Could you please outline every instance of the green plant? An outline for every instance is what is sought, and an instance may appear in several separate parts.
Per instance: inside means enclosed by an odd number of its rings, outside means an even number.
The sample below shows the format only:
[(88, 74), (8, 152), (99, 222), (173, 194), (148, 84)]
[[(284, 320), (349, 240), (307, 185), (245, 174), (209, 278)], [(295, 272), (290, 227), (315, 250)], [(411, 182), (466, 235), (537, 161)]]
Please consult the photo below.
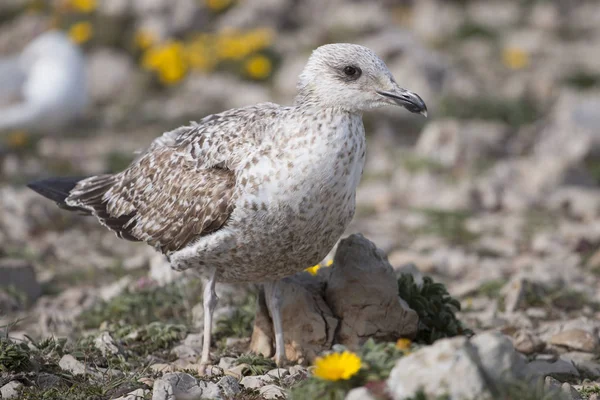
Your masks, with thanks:
[(263, 375), (270, 370), (277, 367), (274, 361), (268, 358), (262, 357), (264, 356), (248, 353), (250, 354), (245, 354), (239, 357), (235, 362), (236, 365), (246, 364), (249, 366), (241, 372), (245, 375)]
[(217, 340), (229, 337), (247, 337), (251, 335), (254, 318), (256, 311), (256, 296), (254, 293), (250, 293), (242, 302), (241, 304), (237, 306), (232, 315), (220, 318), (217, 322), (216, 328), (214, 332), (214, 336)]
[(7, 335), (0, 338), (0, 372), (20, 372), (32, 370), (33, 365), (30, 359), (30, 350), (26, 343), (20, 342), (18, 343), (12, 340)]
[(473, 335), (472, 331), (463, 327), (462, 323), (456, 317), (455, 313), (461, 309), (460, 302), (450, 296), (443, 284), (434, 282), (431, 277), (423, 277), (423, 284), (419, 287), (414, 281), (412, 274), (403, 274), (398, 279), (399, 296), (407, 302), (411, 308), (415, 310), (419, 317), (419, 327), (416, 339), (417, 342), (430, 344), (441, 338), (457, 336), (458, 335)]

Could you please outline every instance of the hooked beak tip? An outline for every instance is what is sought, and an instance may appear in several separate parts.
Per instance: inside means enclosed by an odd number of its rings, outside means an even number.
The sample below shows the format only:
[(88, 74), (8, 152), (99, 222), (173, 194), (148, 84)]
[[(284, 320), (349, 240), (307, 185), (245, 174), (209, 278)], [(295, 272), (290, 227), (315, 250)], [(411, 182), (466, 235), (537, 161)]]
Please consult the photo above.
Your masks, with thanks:
[(378, 94), (382, 96), (392, 100), (396, 104), (402, 106), (412, 113), (418, 113), (426, 117), (428, 115), (427, 111), (427, 107), (425, 103), (421, 97), (415, 93), (412, 92), (405, 89), (398, 89), (400, 90), (388, 91), (377, 91)]

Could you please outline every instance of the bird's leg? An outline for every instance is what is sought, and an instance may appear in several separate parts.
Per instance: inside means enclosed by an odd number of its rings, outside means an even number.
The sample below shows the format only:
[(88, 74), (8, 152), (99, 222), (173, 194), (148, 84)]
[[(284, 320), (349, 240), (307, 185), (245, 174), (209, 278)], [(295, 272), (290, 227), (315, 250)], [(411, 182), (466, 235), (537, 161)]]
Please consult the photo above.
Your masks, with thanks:
[(277, 284), (280, 282), (275, 282), (268, 284), (270, 291), (265, 290), (267, 304), (270, 311), (273, 322), (275, 337), (275, 361), (278, 366), (283, 366), (286, 361), (285, 347), (283, 333), (281, 310), (283, 299), (283, 294), (281, 290), (281, 285)]
[(205, 372), (204, 370), (209, 363), (211, 339), (212, 321), (213, 313), (216, 307), (218, 300), (215, 290), (216, 278), (216, 269), (213, 269), (211, 273), (208, 281), (205, 285), (203, 295), (204, 321), (203, 341), (203, 345), (200, 364), (201, 364), (201, 373)]

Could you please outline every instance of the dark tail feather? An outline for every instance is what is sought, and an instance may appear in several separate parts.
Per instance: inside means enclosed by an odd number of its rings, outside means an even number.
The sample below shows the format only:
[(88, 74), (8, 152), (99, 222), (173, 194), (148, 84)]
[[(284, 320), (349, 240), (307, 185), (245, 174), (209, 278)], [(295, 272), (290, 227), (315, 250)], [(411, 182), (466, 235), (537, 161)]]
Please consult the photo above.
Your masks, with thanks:
[(28, 184), (27, 186), (39, 194), (49, 199), (54, 201), (62, 208), (73, 211), (86, 211), (80, 208), (68, 206), (65, 202), (65, 199), (69, 196), (72, 189), (76, 186), (78, 182), (87, 178), (85, 177), (67, 177), (65, 178), (52, 178), (35, 181)]

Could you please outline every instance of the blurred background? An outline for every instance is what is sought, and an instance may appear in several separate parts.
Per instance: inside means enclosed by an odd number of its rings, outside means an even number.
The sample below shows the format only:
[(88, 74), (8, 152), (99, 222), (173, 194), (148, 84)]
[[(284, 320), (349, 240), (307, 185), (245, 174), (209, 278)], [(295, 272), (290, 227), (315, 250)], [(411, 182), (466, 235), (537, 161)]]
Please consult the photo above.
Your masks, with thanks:
[[(468, 1), (432, 0), (343, 1), (333, 0), (1, 0), (0, 9), (0, 141), (0, 325), (21, 319), (15, 330), (34, 335), (77, 335), (83, 329), (96, 328), (109, 317), (135, 323), (163, 320), (188, 321), (201, 290), (184, 292), (161, 289), (180, 278), (169, 271), (161, 257), (145, 245), (121, 241), (93, 220), (64, 212), (23, 186), (29, 180), (56, 175), (89, 175), (122, 170), (156, 135), (224, 109), (266, 101), (292, 104), (297, 77), (313, 48), (329, 42), (353, 42), (371, 47), (386, 63), (401, 85), (421, 95), (430, 109), (428, 120), (393, 107), (364, 115), (368, 144), (367, 163), (358, 195), (357, 215), (348, 232), (362, 232), (388, 253), (392, 265), (399, 270), (415, 267), (447, 284), (451, 294), (462, 299), (465, 324), (474, 329), (561, 321), (576, 316), (598, 317), (600, 296), (600, 6), (597, 1), (573, 0)], [(507, 296), (516, 278), (528, 296)], [(502, 313), (506, 309), (522, 312), (518, 321)]]

